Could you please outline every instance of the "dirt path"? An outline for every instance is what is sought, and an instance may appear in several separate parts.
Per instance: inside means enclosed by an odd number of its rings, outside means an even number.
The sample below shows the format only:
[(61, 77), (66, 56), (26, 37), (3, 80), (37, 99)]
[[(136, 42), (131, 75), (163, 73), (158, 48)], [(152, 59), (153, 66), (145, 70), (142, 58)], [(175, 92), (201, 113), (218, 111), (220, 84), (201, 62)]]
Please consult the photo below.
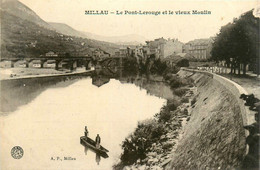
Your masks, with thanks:
[(245, 77), (240, 76), (236, 75), (233, 75), (232, 77), (228, 74), (221, 74), (221, 76), (223, 76), (229, 79), (230, 79), (235, 82), (242, 86), (249, 94), (252, 93), (258, 98), (260, 99), (260, 78), (254, 75), (253, 76), (249, 75), (248, 75)]

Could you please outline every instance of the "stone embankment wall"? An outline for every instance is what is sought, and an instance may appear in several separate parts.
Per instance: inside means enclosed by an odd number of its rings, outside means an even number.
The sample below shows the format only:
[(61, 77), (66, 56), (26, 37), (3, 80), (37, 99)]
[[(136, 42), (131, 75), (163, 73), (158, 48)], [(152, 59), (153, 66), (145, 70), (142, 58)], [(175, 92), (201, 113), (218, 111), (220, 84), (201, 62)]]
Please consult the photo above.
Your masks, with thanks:
[(248, 135), (243, 126), (248, 124), (248, 120), (243, 101), (239, 97), (241, 93), (247, 93), (244, 89), (230, 81), (217, 75), (201, 71), (195, 71), (186, 69), (182, 69), (178, 74), (183, 77), (188, 76), (194, 79), (197, 89), (196, 101), (190, 112), (191, 116), (190, 120), (184, 129), (183, 136), (180, 140), (176, 150), (174, 152), (172, 160), (166, 167), (166, 169), (229, 169), (241, 167), (243, 159), (247, 152), (246, 145), (246, 136)]

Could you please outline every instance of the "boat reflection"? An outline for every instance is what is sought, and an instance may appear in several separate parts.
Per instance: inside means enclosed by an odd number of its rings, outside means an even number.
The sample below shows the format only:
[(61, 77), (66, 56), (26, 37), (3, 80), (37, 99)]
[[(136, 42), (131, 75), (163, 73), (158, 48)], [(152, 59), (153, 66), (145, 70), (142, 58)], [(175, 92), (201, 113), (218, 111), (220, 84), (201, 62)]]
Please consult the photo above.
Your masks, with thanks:
[(109, 157), (108, 154), (105, 153), (103, 154), (98, 153), (94, 150), (88, 147), (83, 145), (84, 147), (84, 151), (85, 155), (88, 155), (89, 150), (91, 152), (97, 153), (96, 154), (96, 158), (95, 159), (98, 166), (101, 160), (101, 157), (105, 159)]

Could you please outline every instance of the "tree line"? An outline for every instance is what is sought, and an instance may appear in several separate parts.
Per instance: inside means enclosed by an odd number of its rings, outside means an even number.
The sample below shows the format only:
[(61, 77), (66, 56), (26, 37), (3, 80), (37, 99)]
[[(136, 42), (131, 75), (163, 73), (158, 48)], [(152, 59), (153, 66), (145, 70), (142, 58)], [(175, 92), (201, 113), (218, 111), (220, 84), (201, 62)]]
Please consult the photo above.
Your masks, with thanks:
[(227, 65), (231, 67), (231, 73), (236, 73), (237, 68), (239, 76), (242, 70), (245, 75), (247, 66), (249, 65), (249, 69), (255, 73), (259, 74), (259, 27), (260, 23), (259, 22), (259, 18), (256, 18), (253, 14), (253, 10), (249, 11), (244, 13), (238, 18), (234, 18), (232, 22), (226, 25), (221, 27), (220, 31), (214, 39), (213, 46), (211, 51), (212, 59), (217, 62), (221, 61), (225, 61)]

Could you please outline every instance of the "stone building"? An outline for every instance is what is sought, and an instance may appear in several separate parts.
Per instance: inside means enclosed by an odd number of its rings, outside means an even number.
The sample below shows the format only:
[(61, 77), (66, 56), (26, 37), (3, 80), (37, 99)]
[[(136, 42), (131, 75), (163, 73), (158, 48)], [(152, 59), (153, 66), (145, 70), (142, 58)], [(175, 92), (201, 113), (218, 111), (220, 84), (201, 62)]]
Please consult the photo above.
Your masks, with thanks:
[(121, 57), (127, 57), (134, 56), (135, 51), (136, 50), (129, 47), (122, 47), (118, 50), (120, 51), (115, 52), (116, 56)]
[(177, 54), (182, 52), (183, 45), (182, 41), (181, 43), (178, 39), (168, 39), (164, 45), (163, 50), (163, 54), (164, 58), (173, 54)]
[(213, 39), (211, 38), (207, 38), (209, 39), (196, 39), (192, 41), (190, 41), (183, 46), (183, 51), (181, 52), (187, 53), (194, 57), (195, 59), (200, 60), (205, 60), (211, 58), (211, 56), (210, 52), (212, 48)]
[(177, 39), (169, 39), (167, 40), (162, 37), (163, 38), (159, 38), (152, 41), (146, 41), (147, 47), (149, 48), (148, 52), (148, 56), (150, 54), (155, 54), (156, 58), (160, 58), (163, 59), (170, 55), (180, 53), (182, 52), (183, 44)]
[(99, 59), (106, 58), (111, 56), (110, 53), (107, 52), (99, 48), (95, 49), (92, 50), (92, 55), (95, 59)]

